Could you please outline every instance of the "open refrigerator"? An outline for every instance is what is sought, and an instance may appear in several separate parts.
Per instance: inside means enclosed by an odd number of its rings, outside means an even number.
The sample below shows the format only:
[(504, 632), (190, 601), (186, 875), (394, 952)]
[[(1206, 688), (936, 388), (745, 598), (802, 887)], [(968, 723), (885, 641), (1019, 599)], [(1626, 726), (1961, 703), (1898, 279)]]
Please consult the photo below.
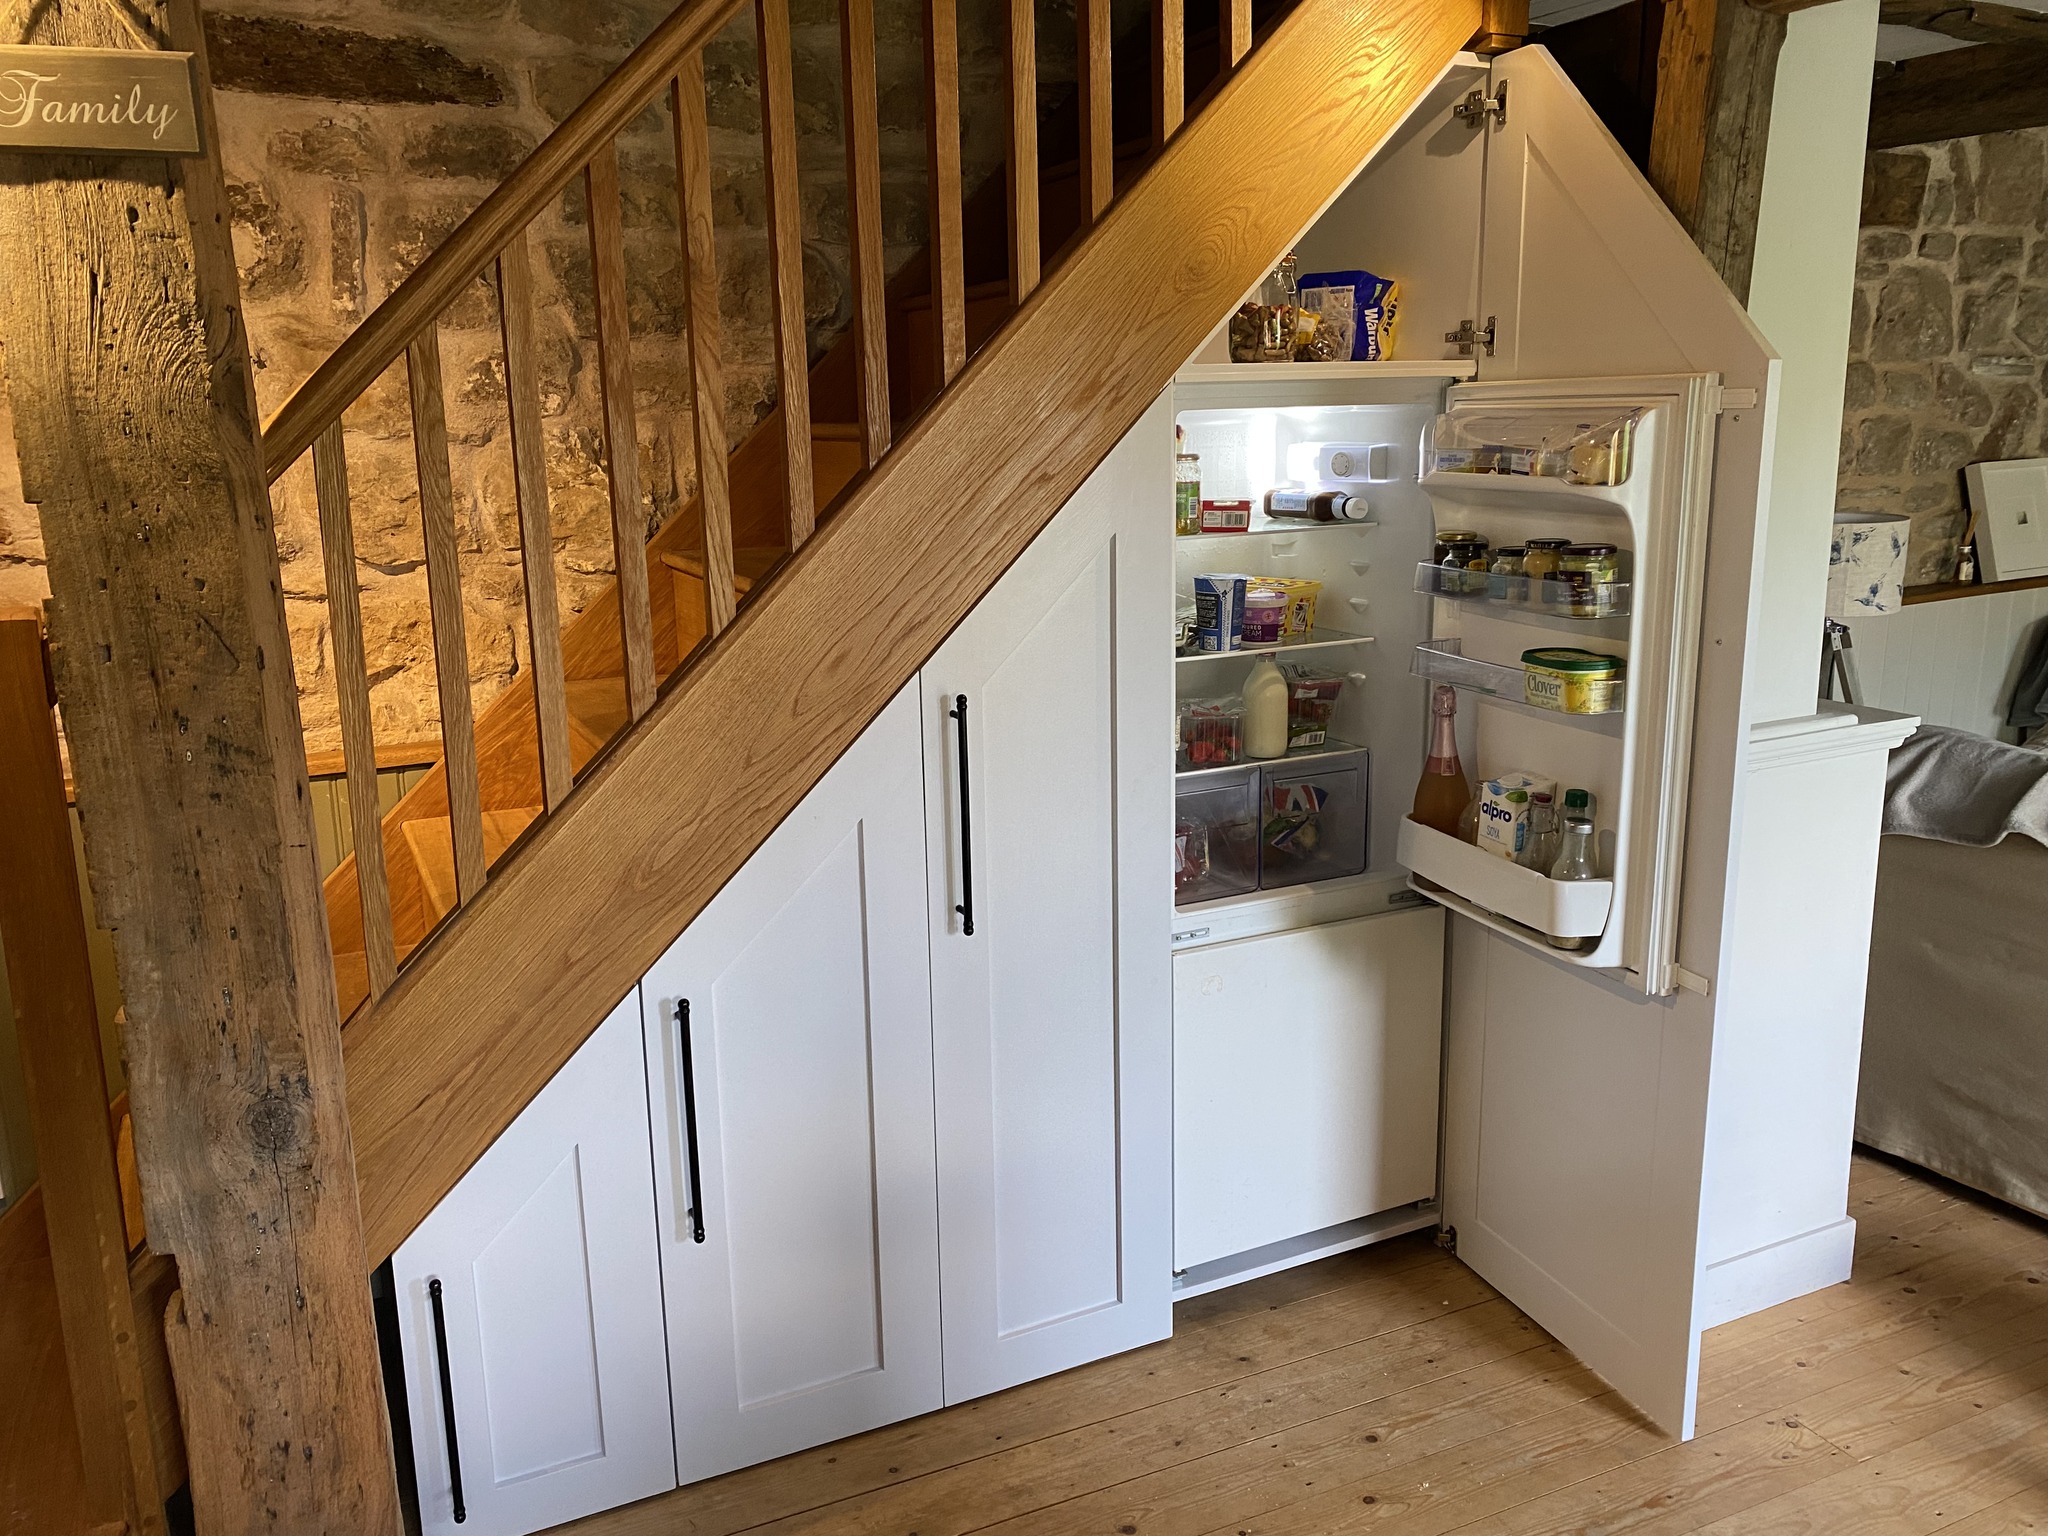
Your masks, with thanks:
[[(1185, 385), (1176, 396), (1183, 448), (1199, 458), (1203, 499), (1262, 501), (1273, 488), (1335, 489), (1365, 500), (1366, 518), (1323, 523), (1258, 517), (1244, 533), (1184, 535), (1176, 541), (1176, 581), (1185, 600), (1201, 575), (1318, 582), (1314, 627), (1296, 638), (1232, 650), (1183, 649), (1175, 664), (1181, 714), (1240, 691), (1259, 653), (1270, 650), (1289, 672), (1342, 679), (1325, 739), (1263, 764), (1205, 766), (1177, 742), (1177, 937), (1183, 942), (1282, 929), (1304, 910), (1363, 912), (1427, 899), (1514, 940), (1656, 996), (1685, 982), (1674, 952), (1718, 386), (1706, 375), (1547, 383), (1376, 381), (1352, 391), (1397, 397), (1372, 403), (1208, 404), (1203, 395), (1224, 386)], [(1592, 793), (1599, 879), (1565, 883), (1407, 817), (1423, 757), (1431, 684), (1450, 684), (1460, 695), (1460, 757), (1473, 782), (1517, 772)], [(1522, 578), (1442, 561), (1440, 537), (1474, 532), (1494, 551), (1545, 537), (1616, 550), (1613, 572), (1589, 591), (1563, 577)], [(1621, 684), (1572, 710), (1533, 702), (1524, 656), (1557, 647), (1616, 659)], [(1314, 857), (1288, 857), (1288, 805), (1303, 782), (1324, 787)], [(1599, 455), (1570, 464), (1570, 444), (1599, 440)]]

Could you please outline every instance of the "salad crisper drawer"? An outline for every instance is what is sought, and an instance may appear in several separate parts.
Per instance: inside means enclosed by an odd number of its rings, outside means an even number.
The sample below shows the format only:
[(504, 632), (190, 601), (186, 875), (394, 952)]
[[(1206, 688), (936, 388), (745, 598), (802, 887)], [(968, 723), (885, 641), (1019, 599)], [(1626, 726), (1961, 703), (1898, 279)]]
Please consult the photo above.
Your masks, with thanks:
[(1321, 756), (1291, 768), (1285, 759), (1263, 766), (1260, 802), (1260, 887), (1270, 889), (1361, 874), (1368, 866), (1370, 755), (1365, 749), (1336, 756)]
[(1261, 771), (1257, 764), (1182, 775), (1177, 779), (1174, 854), (1176, 906), (1251, 892), (1259, 887), (1259, 814)]

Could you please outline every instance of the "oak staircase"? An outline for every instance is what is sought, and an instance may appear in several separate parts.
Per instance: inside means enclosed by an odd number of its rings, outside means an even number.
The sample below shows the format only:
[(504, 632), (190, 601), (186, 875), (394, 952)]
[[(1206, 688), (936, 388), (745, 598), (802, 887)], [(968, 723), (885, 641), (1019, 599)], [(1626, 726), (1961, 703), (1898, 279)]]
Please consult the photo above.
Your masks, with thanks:
[[(701, 50), (747, 0), (686, 0), (292, 397), (264, 434), (271, 482), (312, 452), (356, 853), (326, 885), (369, 1261), (388, 1256), (934, 650), (1462, 46), (1482, 32), (1482, 0), (1302, 0), (1255, 19), (1250, 0), (1223, 0), (1214, 31), (1190, 35), (1181, 0), (1154, 0), (1147, 38), (1111, 41), (1108, 0), (1080, 0), (1080, 80), (1070, 130), (1038, 122), (1031, 0), (1009, 0), (1007, 173), (962, 196), (954, 0), (925, 0), (933, 239), (892, 279), (882, 272), (872, 0), (841, 0), (854, 328), (813, 366), (807, 366), (787, 0), (757, 0), (779, 405), (727, 454)], [(387, 815), (379, 816), (350, 514), (344, 411), (401, 358), (409, 383), (441, 710), (443, 761)], [(439, 350), (438, 321), (480, 275), (496, 278), (533, 666), (479, 714), (470, 703)], [(611, 595), (562, 628), (555, 602), (527, 226), (580, 181), (587, 201), (618, 578)], [(615, 137), (652, 104), (666, 112), (676, 142), (699, 495), (644, 546)]]

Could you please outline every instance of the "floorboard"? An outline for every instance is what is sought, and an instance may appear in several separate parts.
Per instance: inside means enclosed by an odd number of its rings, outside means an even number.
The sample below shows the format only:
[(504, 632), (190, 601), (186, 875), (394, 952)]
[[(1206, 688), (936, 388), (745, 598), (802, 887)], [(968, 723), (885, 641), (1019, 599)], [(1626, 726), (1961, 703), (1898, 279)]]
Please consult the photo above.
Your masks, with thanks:
[(1703, 1342), (1698, 1436), (1683, 1445), (1665, 1437), (1485, 1283), (1419, 1234), (1184, 1302), (1171, 1341), (995, 1396), (680, 1491), (567, 1528), (584, 1536), (1330, 1536), (1621, 1536), (1913, 1533), (1977, 1536), (2048, 1530), (2048, 1225), (1877, 1156), (1856, 1157), (1849, 1206), (1859, 1225), (1853, 1280), (1713, 1331)]

